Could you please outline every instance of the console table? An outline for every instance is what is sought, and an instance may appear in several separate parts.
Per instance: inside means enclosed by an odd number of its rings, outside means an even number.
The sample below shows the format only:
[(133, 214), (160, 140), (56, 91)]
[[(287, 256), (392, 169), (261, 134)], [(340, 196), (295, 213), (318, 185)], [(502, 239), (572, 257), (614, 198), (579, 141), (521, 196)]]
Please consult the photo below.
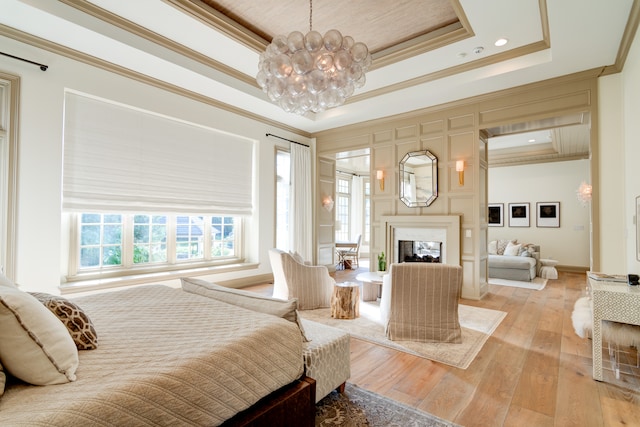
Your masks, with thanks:
[(640, 287), (636, 286), (630, 286), (625, 282), (602, 280), (596, 280), (588, 276), (588, 284), (592, 298), (593, 304), (593, 330), (592, 345), (593, 367), (593, 378), (599, 381), (603, 381), (602, 352), (602, 320), (605, 320), (636, 325), (640, 325)]

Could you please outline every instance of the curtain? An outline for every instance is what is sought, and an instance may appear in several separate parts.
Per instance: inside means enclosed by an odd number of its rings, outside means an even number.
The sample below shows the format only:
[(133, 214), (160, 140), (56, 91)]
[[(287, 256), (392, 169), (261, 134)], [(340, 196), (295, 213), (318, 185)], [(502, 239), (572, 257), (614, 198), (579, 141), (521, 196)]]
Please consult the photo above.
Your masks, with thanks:
[(292, 144), (291, 149), (291, 175), (290, 220), (290, 250), (299, 253), (304, 259), (309, 261), (313, 259), (312, 231), (312, 224), (311, 175), (312, 171), (311, 164), (311, 155), (310, 148), (299, 144)]
[(63, 187), (63, 208), (67, 210), (105, 212), (151, 212), (239, 215), (252, 214), (254, 147), (253, 140), (129, 107), (68, 92), (65, 97)]
[(364, 199), (364, 186), (362, 177), (354, 175), (352, 179), (351, 192), (351, 210), (350, 217), (351, 223), (350, 236), (349, 238), (351, 242), (355, 242), (358, 236), (363, 234)]

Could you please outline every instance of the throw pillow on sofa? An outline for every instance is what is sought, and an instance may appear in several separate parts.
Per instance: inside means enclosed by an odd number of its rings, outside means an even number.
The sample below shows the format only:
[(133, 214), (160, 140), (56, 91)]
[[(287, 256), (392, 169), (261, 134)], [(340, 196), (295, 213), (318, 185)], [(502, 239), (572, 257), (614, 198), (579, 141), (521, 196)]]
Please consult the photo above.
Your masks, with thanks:
[(509, 242), (506, 247), (503, 253), (503, 255), (508, 256), (518, 256), (520, 252), (521, 246), (520, 244), (515, 244), (511, 242)]
[(517, 243), (517, 240), (498, 240), (497, 243), (497, 255), (504, 255), (504, 251), (509, 243), (513, 244)]

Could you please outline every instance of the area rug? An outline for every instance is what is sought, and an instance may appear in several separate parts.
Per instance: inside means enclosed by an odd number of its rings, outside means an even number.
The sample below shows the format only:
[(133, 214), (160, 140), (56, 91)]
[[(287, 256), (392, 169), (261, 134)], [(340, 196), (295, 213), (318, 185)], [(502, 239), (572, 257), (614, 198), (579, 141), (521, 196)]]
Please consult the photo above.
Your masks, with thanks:
[(532, 281), (528, 282), (524, 281), (510, 280), (495, 278), (489, 278), (488, 283), (492, 285), (508, 286), (529, 289), (541, 290), (545, 288), (548, 280), (540, 277), (535, 277)]
[(330, 309), (302, 310), (300, 314), (304, 321), (309, 320), (335, 327), (349, 332), (352, 337), (364, 340), (462, 369), (466, 369), (471, 363), (489, 337), (495, 330), (506, 315), (505, 312), (459, 304), (459, 317), (462, 330), (462, 343), (458, 344), (444, 343), (424, 343), (409, 341), (392, 341), (386, 338), (383, 325), (380, 319), (379, 302), (366, 302), (360, 301), (360, 316), (355, 319), (335, 319), (330, 316)]
[(315, 426), (320, 427), (336, 426), (347, 427), (359, 427), (363, 426), (380, 427), (394, 426), (437, 427), (452, 427), (457, 425), (422, 411), (415, 409), (348, 383), (345, 390), (344, 394), (334, 391), (321, 400), (316, 406)]

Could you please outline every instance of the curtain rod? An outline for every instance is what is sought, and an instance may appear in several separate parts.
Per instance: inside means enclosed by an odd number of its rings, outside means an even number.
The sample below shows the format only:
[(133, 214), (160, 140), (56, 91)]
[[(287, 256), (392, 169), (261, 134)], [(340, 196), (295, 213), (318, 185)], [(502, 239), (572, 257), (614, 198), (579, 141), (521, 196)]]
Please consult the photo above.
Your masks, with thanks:
[(22, 58), (9, 54), (2, 52), (0, 52), (0, 54), (9, 57), (35, 65), (39, 66), (39, 67), (42, 71), (46, 71), (48, 69), (48, 65), (46, 65), (32, 61)]
[(338, 170), (336, 169), (336, 173), (346, 174), (359, 177), (364, 176), (351, 172), (344, 171)]
[(307, 147), (309, 147), (310, 146), (296, 141), (295, 141), (282, 137), (269, 133), (266, 134), (267, 137), (271, 136), (277, 138), (293, 143)]

